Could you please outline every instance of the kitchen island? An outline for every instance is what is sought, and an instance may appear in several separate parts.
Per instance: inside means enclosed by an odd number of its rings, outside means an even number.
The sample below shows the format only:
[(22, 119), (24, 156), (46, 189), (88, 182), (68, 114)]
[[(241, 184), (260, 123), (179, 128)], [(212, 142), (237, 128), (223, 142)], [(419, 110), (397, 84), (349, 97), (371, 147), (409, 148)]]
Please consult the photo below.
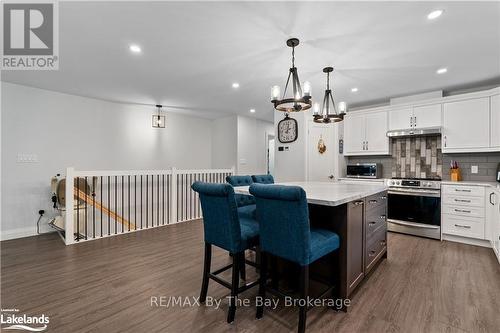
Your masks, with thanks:
[[(324, 228), (336, 232), (340, 238), (340, 249), (333, 254), (320, 259), (311, 265), (311, 274), (325, 281), (334, 281), (336, 288), (335, 296), (341, 299), (349, 299), (356, 288), (375, 267), (378, 262), (387, 257), (387, 237), (386, 214), (387, 205), (386, 186), (382, 184), (356, 184), (341, 182), (287, 182), (279, 185), (301, 186), (305, 191), (309, 207), (309, 213), (311, 226)], [(235, 187), (235, 193), (248, 194), (248, 187)], [(347, 311), (347, 307), (343, 305), (342, 310)]]

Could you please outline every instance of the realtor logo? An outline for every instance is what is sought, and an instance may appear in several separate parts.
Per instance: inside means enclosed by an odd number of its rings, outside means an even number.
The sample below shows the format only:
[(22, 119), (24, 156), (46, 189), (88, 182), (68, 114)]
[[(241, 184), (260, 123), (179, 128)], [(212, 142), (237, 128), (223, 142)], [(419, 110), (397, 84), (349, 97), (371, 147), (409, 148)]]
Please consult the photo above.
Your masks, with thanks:
[(1, 68), (5, 70), (9, 69), (14, 70), (54, 70), (58, 69), (58, 5), (56, 1), (31, 2), (14, 1), (3, 1), (2, 8), (3, 27), (2, 56)]

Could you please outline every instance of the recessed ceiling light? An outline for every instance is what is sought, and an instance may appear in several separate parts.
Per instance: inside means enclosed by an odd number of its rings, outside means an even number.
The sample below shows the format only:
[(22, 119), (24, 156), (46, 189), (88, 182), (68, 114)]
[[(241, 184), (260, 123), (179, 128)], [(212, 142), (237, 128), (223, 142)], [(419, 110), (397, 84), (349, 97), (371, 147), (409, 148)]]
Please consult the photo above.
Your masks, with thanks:
[(435, 10), (428, 14), (427, 18), (430, 20), (432, 20), (437, 18), (442, 15), (443, 11), (444, 10)]
[(359, 90), (357, 89), (359, 88), (355, 87), (351, 89), (351, 92), (356, 92)]
[(132, 44), (129, 46), (129, 50), (134, 53), (141, 53), (141, 49), (138, 45)]
[(439, 74), (443, 74), (447, 72), (447, 68), (441, 68), (437, 70), (436, 73)]
[(250, 113), (254, 113), (257, 111), (254, 109), (250, 109)]
[(235, 89), (240, 87), (239, 83), (235, 82), (236, 83), (232, 83), (232, 87), (235, 88)]

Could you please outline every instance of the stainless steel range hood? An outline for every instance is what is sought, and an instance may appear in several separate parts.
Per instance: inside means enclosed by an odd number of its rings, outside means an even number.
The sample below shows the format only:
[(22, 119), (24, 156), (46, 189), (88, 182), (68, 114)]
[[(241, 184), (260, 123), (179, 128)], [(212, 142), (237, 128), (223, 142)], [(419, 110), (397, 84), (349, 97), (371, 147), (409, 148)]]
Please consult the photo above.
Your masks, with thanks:
[(418, 136), (441, 135), (441, 127), (428, 127), (426, 128), (405, 129), (397, 130), (392, 130), (387, 132), (387, 136), (391, 138), (417, 136)]

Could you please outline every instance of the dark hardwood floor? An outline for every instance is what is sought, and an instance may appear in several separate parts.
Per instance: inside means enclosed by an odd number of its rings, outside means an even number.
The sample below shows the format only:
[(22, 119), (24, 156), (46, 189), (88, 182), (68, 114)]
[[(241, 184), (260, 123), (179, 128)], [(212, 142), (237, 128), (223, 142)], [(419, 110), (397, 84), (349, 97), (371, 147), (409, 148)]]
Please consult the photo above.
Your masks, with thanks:
[[(237, 308), (235, 324), (226, 324), (227, 299), (223, 300), (221, 308), (202, 306), (170, 308), (151, 306), (151, 296), (199, 296), (203, 257), (202, 226), (200, 221), (194, 221), (66, 247), (55, 234), (1, 242), (1, 308), (17, 308), (23, 313), (35, 315), (42, 313), (50, 317), (48, 332), (55, 332), (282, 332), (295, 331), (298, 320), (298, 310), (281, 306), (277, 309), (266, 311), (263, 320), (255, 320), (255, 306)], [(309, 312), (307, 331), (315, 332), (498, 332), (500, 327), (500, 267), (491, 249), (389, 233), (388, 244), (388, 257), (362, 285), (352, 299), (352, 305), (348, 313), (336, 312), (326, 308), (315, 308)], [(223, 299), (230, 291), (211, 281), (208, 295)], [(213, 267), (225, 264), (229, 259), (225, 251), (214, 250)], [(242, 294), (253, 301), (256, 288)], [(249, 279), (255, 277), (254, 269), (247, 267)]]

